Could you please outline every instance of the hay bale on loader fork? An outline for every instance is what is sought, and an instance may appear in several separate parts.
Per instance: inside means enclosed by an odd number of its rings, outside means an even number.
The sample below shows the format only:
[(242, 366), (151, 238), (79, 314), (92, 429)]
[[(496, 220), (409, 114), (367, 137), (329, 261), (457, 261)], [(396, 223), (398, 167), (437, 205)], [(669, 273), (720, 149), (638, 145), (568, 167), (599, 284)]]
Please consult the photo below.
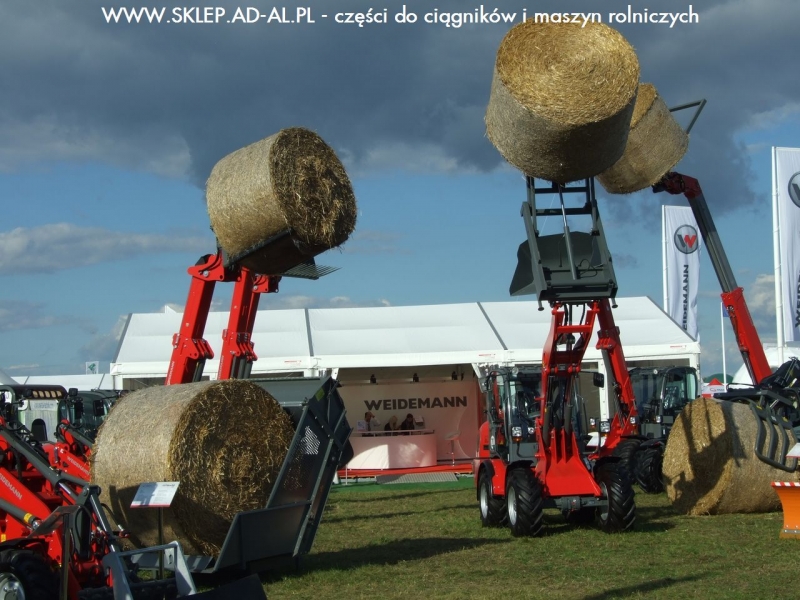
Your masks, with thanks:
[[(173, 394), (187, 388), (189, 394), (208, 389), (212, 385), (245, 386), (254, 397), (261, 392), (275, 401), (281, 415), (273, 415), (275, 419), (287, 419), (290, 435), (281, 449), (279, 459), (271, 468), (271, 483), (257, 506), (236, 504), (236, 492), (242, 492), (242, 498), (254, 498), (252, 490), (228, 489), (226, 510), (231, 514), (227, 521), (221, 513), (214, 518), (215, 527), (201, 527), (202, 523), (188, 522), (176, 514), (167, 519), (177, 536), (188, 546), (187, 561), (192, 571), (211, 573), (230, 570), (257, 571), (267, 568), (272, 560), (282, 557), (296, 558), (310, 551), (337, 469), (353, 456), (348, 440), (351, 429), (346, 419), (343, 401), (337, 391), (337, 382), (329, 376), (313, 378), (295, 378), (208, 382), (161, 387), (162, 395), (171, 390)], [(135, 393), (129, 395), (111, 413), (101, 429), (95, 453), (95, 472), (101, 472), (100, 480), (109, 491), (115, 489), (114, 476), (122, 480), (119, 463), (125, 464), (125, 458), (114, 455), (109, 447), (104, 447), (104, 436), (121, 424), (125, 403), (137, 400)], [(209, 440), (205, 447), (209, 452), (221, 453), (224, 461), (226, 451), (246, 454), (246, 440), (240, 440), (226, 449), (225, 440)], [(202, 464), (203, 458), (186, 451), (171, 456), (182, 462), (177, 472), (184, 472)], [(96, 466), (110, 460), (117, 463), (116, 472)], [(183, 508), (189, 511), (198, 509), (197, 497)], [(190, 536), (180, 537), (187, 525), (193, 528)], [(119, 507), (120, 503), (112, 491), (112, 506)], [(217, 507), (200, 507), (208, 515)], [(252, 436), (268, 435), (268, 431), (255, 431)], [(208, 484), (213, 490), (215, 482), (209, 480)], [(131, 528), (138, 536), (143, 532)], [(209, 420), (216, 415), (206, 415)]]

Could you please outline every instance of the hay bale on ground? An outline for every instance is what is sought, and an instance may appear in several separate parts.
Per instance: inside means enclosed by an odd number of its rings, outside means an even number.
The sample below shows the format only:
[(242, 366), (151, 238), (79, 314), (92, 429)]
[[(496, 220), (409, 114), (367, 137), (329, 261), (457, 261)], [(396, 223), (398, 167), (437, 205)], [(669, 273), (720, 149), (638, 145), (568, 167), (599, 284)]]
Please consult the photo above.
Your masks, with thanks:
[(507, 33), (498, 49), (489, 103), (485, 119), (488, 137), (507, 161), (528, 175), (562, 183), (597, 175), (612, 166), (624, 153), (638, 86), (639, 64), (634, 50), (621, 34), (604, 24), (537, 23), (530, 19), (515, 26)]
[(689, 136), (672, 115), (652, 84), (640, 84), (633, 113), (630, 132), (624, 154), (611, 168), (596, 177), (607, 192), (615, 194), (629, 194), (654, 185), (679, 162), (688, 149)]
[(179, 540), (188, 554), (218, 555), (233, 517), (237, 512), (264, 507), (294, 435), (291, 419), (270, 394), (255, 384), (245, 381), (218, 381), (148, 388), (128, 394), (113, 409), (98, 432), (91, 464), (92, 481), (101, 487), (103, 499), (131, 532), (136, 545), (148, 546), (157, 544), (157, 510), (143, 508), (129, 509), (140, 483), (179, 480), (180, 486), (170, 509), (164, 509), (165, 541)]
[[(220, 245), (230, 257), (250, 256), (240, 263), (256, 272), (267, 275), (278, 274), (346, 241), (354, 229), (356, 221), (356, 204), (352, 186), (343, 166), (332, 149), (314, 132), (301, 128), (289, 128), (230, 154), (219, 161), (212, 170), (206, 186), (206, 201), (211, 224)], [(286, 230), (292, 231), (290, 237), (283, 237), (280, 243), (264, 244)]]
[(703, 398), (699, 398), (682, 409), (669, 435), (663, 462), (663, 473), (667, 495), (675, 508), (680, 512), (691, 515), (766, 512), (780, 510), (780, 501), (771, 486), (771, 481), (798, 480), (797, 473), (792, 475), (769, 466), (754, 455), (757, 424), (749, 406), (745, 404)]

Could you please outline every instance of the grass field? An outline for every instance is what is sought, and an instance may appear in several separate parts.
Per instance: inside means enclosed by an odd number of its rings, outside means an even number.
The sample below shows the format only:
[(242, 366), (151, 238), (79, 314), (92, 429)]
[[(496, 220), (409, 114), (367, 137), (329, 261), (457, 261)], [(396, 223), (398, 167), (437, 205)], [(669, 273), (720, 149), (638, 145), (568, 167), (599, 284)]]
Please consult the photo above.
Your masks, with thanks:
[(334, 487), (311, 554), (304, 557), (298, 569), (287, 567), (269, 574), (264, 585), (270, 600), (289, 598), (403, 598), (489, 598), (583, 598), (589, 600), (620, 598), (740, 598), (744, 599), (793, 598), (798, 595), (799, 540), (779, 540), (782, 513), (689, 518), (674, 513), (665, 495), (637, 494), (637, 520), (634, 530), (621, 534), (606, 534), (595, 528), (569, 528), (557, 511), (547, 511), (544, 537), (514, 539), (507, 528), (491, 529), (481, 527), (472, 478), (465, 478), (456, 483), (401, 485), (360, 484)]

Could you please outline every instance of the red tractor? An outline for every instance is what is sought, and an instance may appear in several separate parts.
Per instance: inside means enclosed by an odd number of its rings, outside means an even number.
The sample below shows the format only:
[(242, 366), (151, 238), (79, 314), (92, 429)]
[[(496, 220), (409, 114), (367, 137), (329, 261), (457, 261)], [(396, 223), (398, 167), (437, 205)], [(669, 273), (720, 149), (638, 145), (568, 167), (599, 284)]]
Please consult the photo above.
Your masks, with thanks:
[[(635, 522), (635, 505), (631, 474), (625, 460), (615, 453), (629, 436), (632, 440), (638, 433), (636, 406), (617, 326), (611, 311), (618, 287), (596, 204), (593, 179), (586, 180), (580, 185), (537, 187), (532, 177), (527, 179), (528, 199), (521, 207), (528, 238), (518, 249), (518, 264), (510, 289), (512, 295), (536, 293), (541, 311), (543, 300), (551, 304), (552, 324), (545, 344), (541, 368), (492, 368), (484, 381), (487, 421), (481, 426), (479, 454), (473, 465), (482, 522), (486, 527), (507, 523), (515, 536), (535, 536), (542, 532), (544, 508), (558, 508), (570, 522), (588, 523), (594, 520), (607, 532), (627, 531)], [(590, 449), (587, 421), (578, 383), (582, 360), (597, 323), (599, 348), (611, 377), (612, 398), (616, 405), (603, 446)], [(538, 208), (536, 193), (557, 194), (560, 208)], [(562, 230), (551, 235), (541, 235), (548, 217), (558, 221)], [(567, 207), (564, 197), (569, 194), (582, 196), (583, 204)], [(581, 220), (588, 221), (588, 231), (570, 230)], [(595, 385), (604, 386), (603, 375), (594, 376)]]

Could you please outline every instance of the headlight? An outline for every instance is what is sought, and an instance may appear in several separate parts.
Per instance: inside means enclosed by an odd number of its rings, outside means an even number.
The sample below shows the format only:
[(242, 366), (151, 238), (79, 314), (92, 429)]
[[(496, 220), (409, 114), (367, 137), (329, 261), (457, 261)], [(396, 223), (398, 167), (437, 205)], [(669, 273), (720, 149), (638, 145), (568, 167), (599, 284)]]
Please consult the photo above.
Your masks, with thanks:
[(610, 422), (608, 421), (601, 421), (600, 424), (600, 432), (603, 433), (609, 433), (610, 431)]
[(630, 416), (629, 419), (630, 424), (635, 425), (637, 424), (638, 420), (639, 419), (635, 416)]
[(512, 440), (513, 442), (517, 443), (521, 441), (522, 437), (522, 427), (518, 426), (514, 426), (511, 430)]
[(663, 418), (661, 415), (657, 415), (655, 418), (655, 423), (660, 424), (663, 422)]
[(590, 418), (589, 420), (589, 424), (591, 428), (596, 428), (597, 426), (597, 420), (594, 418)]

